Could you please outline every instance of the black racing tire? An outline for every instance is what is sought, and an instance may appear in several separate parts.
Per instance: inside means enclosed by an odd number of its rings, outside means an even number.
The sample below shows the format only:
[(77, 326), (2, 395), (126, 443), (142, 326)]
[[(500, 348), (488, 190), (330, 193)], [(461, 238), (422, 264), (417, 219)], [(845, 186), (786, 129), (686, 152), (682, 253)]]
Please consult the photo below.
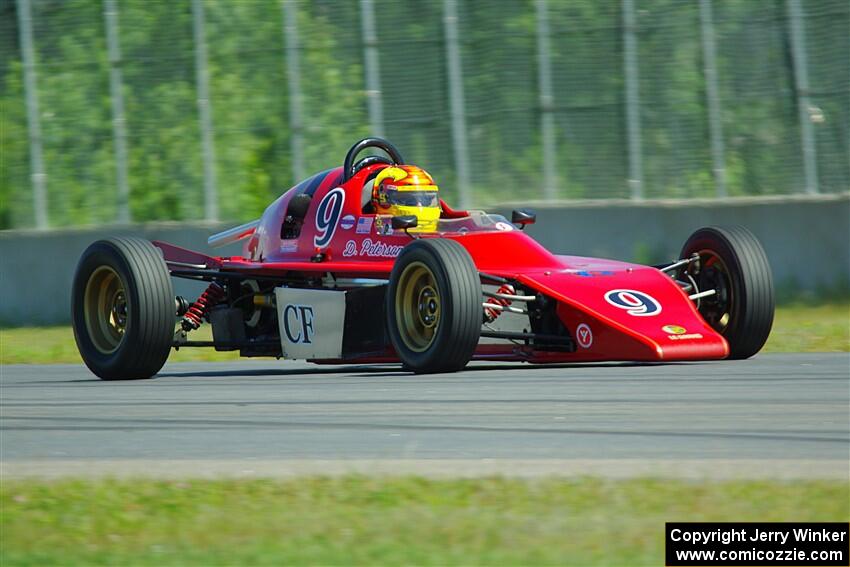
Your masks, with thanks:
[(687, 258), (696, 252), (700, 257), (700, 269), (694, 276), (700, 290), (717, 289), (717, 295), (700, 299), (698, 309), (706, 321), (728, 341), (730, 348), (729, 359), (746, 359), (757, 353), (764, 345), (770, 333), (774, 317), (775, 304), (772, 274), (765, 252), (756, 237), (744, 227), (706, 227), (698, 230), (691, 235), (683, 247), (680, 258)]
[(469, 254), (463, 246), (451, 240), (430, 238), (416, 240), (405, 247), (397, 259), (391, 272), (386, 300), (387, 328), (391, 342), (404, 367), (416, 373), (436, 373), (457, 371), (465, 367), (472, 357), (479, 342), (482, 320), (482, 290), (478, 272)]
[(147, 240), (129, 237), (121, 237), (97, 241), (89, 246), (82, 255), (75, 273), (72, 292), (72, 317), (75, 340), (84, 362), (93, 373), (104, 380), (130, 380), (151, 378), (162, 368), (170, 352), (173, 338), (176, 315), (175, 298), (169, 273), (160, 251)]

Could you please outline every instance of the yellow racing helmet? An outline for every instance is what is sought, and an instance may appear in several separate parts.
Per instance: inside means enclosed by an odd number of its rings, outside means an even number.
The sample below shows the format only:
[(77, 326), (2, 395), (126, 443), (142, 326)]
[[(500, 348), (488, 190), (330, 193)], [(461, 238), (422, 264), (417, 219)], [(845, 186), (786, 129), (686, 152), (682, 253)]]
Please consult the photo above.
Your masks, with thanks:
[(441, 212), (438, 194), (438, 187), (428, 173), (419, 167), (410, 165), (388, 166), (379, 172), (374, 182), (372, 197), (374, 207), (377, 214), (395, 216), (412, 215), (417, 217), (418, 221), (417, 227), (413, 228), (410, 232), (431, 232), (436, 231)]

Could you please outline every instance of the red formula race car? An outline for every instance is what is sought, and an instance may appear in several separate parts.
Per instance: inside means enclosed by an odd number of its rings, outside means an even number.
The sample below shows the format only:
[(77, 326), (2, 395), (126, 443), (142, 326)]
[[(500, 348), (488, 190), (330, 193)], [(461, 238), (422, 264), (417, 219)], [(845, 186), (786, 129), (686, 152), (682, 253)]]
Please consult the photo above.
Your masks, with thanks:
[[(663, 266), (645, 266), (611, 260), (552, 254), (521, 230), (536, 219), (533, 212), (516, 210), (510, 219), (480, 211), (453, 210), (442, 199), (432, 204), (439, 208), (429, 230), (422, 230), (417, 215), (384, 215), (372, 206), (375, 179), (384, 169), (405, 164), (398, 150), (384, 140), (369, 137), (352, 146), (342, 166), (318, 173), (290, 189), (267, 208), (261, 219), (209, 238), (213, 246), (245, 239), (243, 257), (212, 257), (164, 243), (131, 238), (114, 238), (95, 242), (83, 253), (74, 278), (72, 307), (75, 337), (84, 362), (102, 379), (145, 379), (159, 372), (173, 348), (202, 347), (238, 351), (245, 357), (267, 356), (327, 363), (399, 363), (416, 373), (459, 371), (471, 360), (522, 361), (536, 363), (603, 361), (677, 361), (751, 357), (765, 344), (773, 321), (774, 305), (771, 273), (763, 249), (753, 235), (743, 228), (703, 228), (686, 240), (679, 260)], [(173, 295), (173, 277), (209, 281), (208, 287), (194, 302)], [(193, 332), (204, 322), (211, 323), (213, 341), (193, 340)], [(388, 157), (372, 155), (356, 160), (367, 147), (381, 149)]]

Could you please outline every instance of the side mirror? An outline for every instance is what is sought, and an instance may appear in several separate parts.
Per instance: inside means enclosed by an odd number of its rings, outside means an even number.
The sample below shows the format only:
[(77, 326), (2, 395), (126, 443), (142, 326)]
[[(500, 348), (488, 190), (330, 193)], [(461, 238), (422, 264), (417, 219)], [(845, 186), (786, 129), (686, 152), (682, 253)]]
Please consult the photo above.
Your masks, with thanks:
[(524, 229), (526, 225), (534, 224), (536, 221), (536, 213), (527, 209), (512, 210), (511, 222), (516, 225), (519, 225), (520, 229)]
[(403, 215), (401, 216), (396, 216), (392, 217), (391, 221), (391, 225), (394, 230), (407, 230), (416, 227), (418, 224), (418, 218), (414, 215)]

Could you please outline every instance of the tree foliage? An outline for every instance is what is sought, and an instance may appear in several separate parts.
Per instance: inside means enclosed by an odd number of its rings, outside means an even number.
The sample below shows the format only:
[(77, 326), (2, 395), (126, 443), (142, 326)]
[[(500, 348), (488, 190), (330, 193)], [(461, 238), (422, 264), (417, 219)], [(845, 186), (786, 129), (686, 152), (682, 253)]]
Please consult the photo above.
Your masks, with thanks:
[[(302, 139), (307, 173), (339, 164), (352, 141), (371, 133), (367, 108), (360, 3), (337, 0), (298, 1), (298, 24), (304, 129), (292, 131), (282, 8), (278, 1), (205, 1), (219, 203), (222, 216), (233, 220), (254, 219), (272, 198), (294, 184), (291, 144)], [(191, 1), (119, 0), (121, 68), (125, 101), (132, 218), (137, 221), (199, 219), (203, 216), (203, 182)], [(116, 218), (116, 171), (103, 4), (95, 0), (32, 0), (40, 113), (51, 227), (107, 223)], [(537, 23), (534, 1), (459, 0), (458, 23), (474, 201), (481, 205), (504, 199), (540, 198), (542, 188)], [(790, 193), (803, 189), (800, 129), (786, 0), (713, 1), (727, 186), (731, 195)], [(621, 2), (548, 0), (559, 197), (568, 198), (623, 197), (629, 196)], [(699, 3), (674, 0), (636, 0), (644, 193), (651, 197), (711, 197), (714, 193)], [(412, 160), (432, 172), (449, 198), (457, 198), (442, 1), (375, 1), (385, 133)], [(850, 189), (850, 6), (846, 0), (803, 0), (811, 98), (821, 192)], [(16, 2), (0, 2), (0, 229), (33, 225), (28, 139)]]

